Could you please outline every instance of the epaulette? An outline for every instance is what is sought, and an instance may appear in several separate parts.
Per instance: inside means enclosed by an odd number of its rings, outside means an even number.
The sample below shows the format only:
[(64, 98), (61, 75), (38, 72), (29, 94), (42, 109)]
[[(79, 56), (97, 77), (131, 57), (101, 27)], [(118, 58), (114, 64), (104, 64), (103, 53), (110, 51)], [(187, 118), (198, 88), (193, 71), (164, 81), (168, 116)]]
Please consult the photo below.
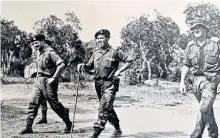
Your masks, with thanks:
[(188, 42), (187, 47), (188, 47), (192, 46), (195, 42), (196, 41), (192, 40)]
[(98, 47), (93, 50), (94, 51), (96, 51), (100, 49), (99, 47)]
[(217, 43), (220, 41), (220, 38), (216, 37), (211, 37), (211, 41), (213, 41)]
[(55, 50), (53, 49), (49, 47), (48, 47), (46, 51), (49, 51), (50, 52)]

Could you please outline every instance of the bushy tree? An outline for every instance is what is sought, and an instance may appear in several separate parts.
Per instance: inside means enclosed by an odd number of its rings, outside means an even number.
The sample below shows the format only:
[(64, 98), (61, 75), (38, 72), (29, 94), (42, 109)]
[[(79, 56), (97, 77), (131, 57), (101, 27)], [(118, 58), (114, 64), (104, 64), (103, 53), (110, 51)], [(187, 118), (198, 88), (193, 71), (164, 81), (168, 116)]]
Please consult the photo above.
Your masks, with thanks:
[[(183, 13), (184, 13), (186, 17), (185, 22), (186, 24), (191, 25), (192, 25), (193, 20), (197, 18), (202, 18), (206, 20), (210, 23), (210, 27), (209, 36), (214, 36), (219, 37), (220, 35), (220, 8), (210, 3), (206, 2), (199, 2), (195, 3), (189, 3)], [(189, 31), (188, 33), (190, 33)]]
[(21, 30), (16, 26), (15, 27), (14, 21), (10, 21), (4, 18), (1, 18), (1, 61), (2, 69), (5, 75), (23, 75), (23, 71), (24, 67), (27, 63), (27, 62), (31, 55), (31, 49), (29, 43), (30, 40), (27, 33), (26, 32)]
[(166, 78), (170, 72), (169, 65), (173, 59), (171, 55), (172, 50), (177, 48), (175, 44), (175, 39), (179, 36), (180, 30), (178, 26), (171, 18), (163, 16), (155, 10), (155, 18), (152, 20), (150, 20), (149, 15), (143, 15), (140, 17), (133, 20), (124, 27), (121, 32), (121, 37), (123, 40), (123, 49), (128, 52), (132, 54), (136, 61), (134, 67), (141, 74), (141, 78), (143, 78), (145, 70), (147, 70), (147, 79), (151, 79), (152, 75), (152, 71), (157, 70), (155, 73), (157, 73), (156, 76), (162, 77)]
[(85, 50), (83, 46), (82, 48), (82, 41), (78, 38), (78, 33), (81, 29), (81, 25), (79, 20), (76, 15), (72, 12), (68, 12), (66, 13), (65, 14), (65, 18), (66, 17), (64, 21), (54, 15), (50, 15), (49, 17), (41, 19), (35, 23), (34, 29), (36, 33), (42, 33), (46, 34), (46, 35), (51, 42), (52, 40), (52, 46), (57, 52), (65, 62), (65, 64), (69, 67), (66, 71), (67, 74), (64, 76), (70, 76), (71, 73), (71, 80), (74, 80), (76, 71), (76, 64), (82, 62), (85, 57)]

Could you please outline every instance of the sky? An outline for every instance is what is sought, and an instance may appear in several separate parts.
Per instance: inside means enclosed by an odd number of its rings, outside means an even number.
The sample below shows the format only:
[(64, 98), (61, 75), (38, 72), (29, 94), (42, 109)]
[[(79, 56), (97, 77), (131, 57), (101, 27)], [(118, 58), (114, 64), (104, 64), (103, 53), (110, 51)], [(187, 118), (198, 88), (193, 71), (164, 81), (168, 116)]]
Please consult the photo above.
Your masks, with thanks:
[[(113, 45), (120, 45), (121, 40), (120, 37), (120, 32), (125, 25), (131, 21), (132, 17), (138, 17), (144, 14), (152, 15), (154, 10), (155, 9), (164, 16), (169, 17), (179, 25), (181, 33), (185, 33), (188, 28), (185, 22), (185, 18), (183, 12), (186, 7), (188, 3), (197, 2), (203, 0), (157, 0), (133, 1), (129, 0), (125, 1), (107, 0), (91, 1), (50, 1), (16, 1), (1, 1), (1, 16), (9, 20), (14, 20), (16, 25), (22, 30), (29, 32), (33, 32), (33, 26), (36, 21), (41, 19), (50, 15), (55, 15), (60, 18), (64, 20), (64, 14), (69, 11), (73, 11), (77, 16), (81, 23), (82, 29), (79, 33), (80, 37), (84, 42), (89, 41), (94, 39), (95, 32), (99, 30), (104, 28), (109, 29), (111, 33), (111, 37), (110, 42)], [(204, 0), (210, 2), (220, 8), (220, 0)]]

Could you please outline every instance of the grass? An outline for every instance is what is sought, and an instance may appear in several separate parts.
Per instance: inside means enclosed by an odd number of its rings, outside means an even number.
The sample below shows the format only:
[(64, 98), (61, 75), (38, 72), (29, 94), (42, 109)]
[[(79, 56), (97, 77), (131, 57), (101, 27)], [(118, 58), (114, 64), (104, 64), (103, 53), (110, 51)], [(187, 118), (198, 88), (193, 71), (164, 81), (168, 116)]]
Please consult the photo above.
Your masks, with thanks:
[(1, 77), (1, 84), (5, 85), (16, 84), (30, 84), (34, 82), (34, 79), (26, 79), (22, 77)]
[(18, 138), (22, 138), (19, 136), (11, 136), (22, 127), (24, 127), (25, 116), (26, 112), (25, 112), (21, 109), (14, 106), (6, 105), (2, 104), (1, 107), (1, 136), (5, 138), (9, 137)]
[[(133, 106), (140, 108), (156, 107), (165, 108), (179, 108), (182, 104), (192, 102), (189, 96), (184, 97), (177, 93), (178, 83), (174, 83), (162, 81), (159, 81), (157, 88), (153, 85), (133, 86), (129, 86), (123, 87), (123, 81), (116, 96), (115, 108), (127, 108)], [(7, 78), (9, 81), (8, 85), (2, 85), (2, 94), (5, 94), (5, 96), (14, 96), (9, 100), (8, 98), (6, 101), (2, 100), (1, 105), (1, 112), (2, 137), (7, 138), (7, 137), (20, 138), (21, 136), (17, 135), (18, 132), (25, 127), (26, 119), (26, 113), (23, 109), (27, 109), (28, 103), (29, 98), (24, 94), (29, 94), (32, 88), (32, 84), (28, 84), (28, 87), (21, 78), (16, 79), (12, 78)], [(95, 116), (97, 109), (98, 105), (98, 101), (95, 90), (94, 86), (94, 82), (87, 82), (84, 84), (80, 85), (77, 112), (79, 114), (90, 116)], [(61, 119), (57, 121), (58, 116), (50, 110), (48, 111), (52, 112), (47, 116), (53, 116), (57, 118), (50, 118), (48, 121), (49, 123), (45, 125), (33, 125), (34, 134), (22, 136), (24, 138), (36, 138), (47, 137), (52, 138), (59, 137), (66, 138), (71, 136), (69, 135), (60, 135), (60, 131), (63, 129), (64, 125)], [(70, 108), (70, 113), (73, 113), (73, 106), (75, 102), (76, 90), (76, 83), (60, 83), (58, 92), (59, 96), (59, 100), (66, 106), (64, 107)], [(81, 130), (74, 130), (74, 138), (81, 137), (87, 137), (92, 130), (92, 126), (88, 126), (88, 124), (93, 125), (94, 121), (94, 118), (81, 118), (77, 115), (77, 122), (78, 128), (84, 128)], [(35, 120), (38, 120), (41, 116), (39, 114)], [(23, 81), (22, 85), (18, 83)], [(28, 89), (30, 85), (30, 90)]]
[(25, 112), (21, 109), (13, 106), (7, 105), (2, 104), (1, 107), (1, 121), (7, 121), (11, 119), (17, 118), (25, 114)]

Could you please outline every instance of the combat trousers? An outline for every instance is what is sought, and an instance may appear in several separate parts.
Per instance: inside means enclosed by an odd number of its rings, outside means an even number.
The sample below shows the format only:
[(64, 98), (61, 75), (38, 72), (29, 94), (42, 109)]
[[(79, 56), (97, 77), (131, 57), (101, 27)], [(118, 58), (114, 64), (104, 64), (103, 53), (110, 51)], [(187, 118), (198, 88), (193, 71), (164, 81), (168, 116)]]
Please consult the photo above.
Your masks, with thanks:
[(53, 111), (61, 118), (62, 118), (65, 123), (69, 123), (69, 118), (67, 109), (58, 101), (58, 97), (57, 93), (58, 87), (58, 80), (56, 80), (50, 84), (46, 83), (46, 79), (47, 81), (48, 77), (38, 77), (35, 82), (34, 88), (34, 92), (31, 101), (29, 102), (28, 113), (28, 119), (27, 117), (28, 122), (33, 122), (37, 114), (39, 107), (45, 100), (46, 99), (50, 105)]
[(42, 112), (47, 112), (47, 108), (48, 110), (47, 105), (47, 103), (45, 99), (41, 104), (41, 106), (40, 104)]
[(196, 126), (192, 134), (191, 133), (191, 138), (202, 138), (202, 135), (204, 130), (207, 124), (209, 135), (212, 138), (218, 138), (218, 128), (215, 119), (214, 113), (213, 106), (216, 96), (217, 93), (216, 88), (214, 88), (212, 83), (209, 81), (203, 76), (196, 76), (194, 79), (193, 83), (193, 87), (195, 96), (200, 104), (200, 109), (198, 113), (197, 118)]
[(119, 120), (115, 111), (113, 108), (113, 104), (115, 99), (116, 92), (114, 83), (111, 81), (100, 80), (96, 80), (95, 82), (95, 86), (96, 90), (99, 100), (98, 118), (97, 122), (94, 125), (94, 127), (100, 127), (103, 131), (105, 127), (105, 123), (106, 124), (108, 120), (109, 122), (109, 123), (113, 125), (116, 129), (119, 129)]

